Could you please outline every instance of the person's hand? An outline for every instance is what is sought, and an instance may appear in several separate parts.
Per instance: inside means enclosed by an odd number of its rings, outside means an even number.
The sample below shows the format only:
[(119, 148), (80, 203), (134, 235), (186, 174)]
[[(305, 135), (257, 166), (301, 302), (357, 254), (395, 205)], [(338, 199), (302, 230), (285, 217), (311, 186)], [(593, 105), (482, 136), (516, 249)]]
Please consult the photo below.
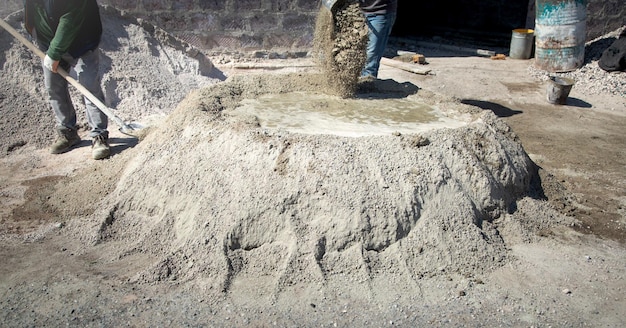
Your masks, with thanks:
[(53, 72), (53, 73), (57, 73), (59, 64), (59, 62), (57, 59), (56, 61), (51, 58), (47, 55), (46, 55), (43, 63), (44, 67)]

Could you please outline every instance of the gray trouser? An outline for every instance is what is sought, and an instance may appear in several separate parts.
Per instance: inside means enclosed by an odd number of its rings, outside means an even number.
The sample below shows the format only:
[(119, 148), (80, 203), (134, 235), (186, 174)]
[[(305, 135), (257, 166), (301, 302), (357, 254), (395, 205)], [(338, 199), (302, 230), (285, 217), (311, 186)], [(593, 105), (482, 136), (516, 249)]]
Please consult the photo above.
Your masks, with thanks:
[[(44, 67), (44, 81), (46, 89), (48, 93), (48, 98), (54, 112), (58, 129), (71, 129), (75, 130), (77, 121), (75, 108), (73, 105), (68, 88), (68, 82), (59, 74), (55, 74)], [(99, 79), (99, 50), (88, 52), (78, 59), (75, 59), (68, 55), (63, 56), (63, 59), (72, 66), (76, 74), (78, 82), (82, 85), (100, 100), (104, 99)], [(90, 136), (93, 137), (100, 135), (108, 137), (108, 117), (102, 112), (90, 101), (84, 96), (84, 101), (86, 108), (86, 115), (88, 123), (91, 129)]]

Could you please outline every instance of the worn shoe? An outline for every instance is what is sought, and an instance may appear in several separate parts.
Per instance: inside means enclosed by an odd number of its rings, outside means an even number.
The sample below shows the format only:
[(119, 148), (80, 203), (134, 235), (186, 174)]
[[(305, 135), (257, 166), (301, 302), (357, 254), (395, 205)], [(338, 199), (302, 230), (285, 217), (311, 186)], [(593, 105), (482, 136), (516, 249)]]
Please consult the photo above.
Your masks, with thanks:
[(108, 143), (108, 138), (102, 135), (97, 135), (99, 136), (94, 137), (92, 143), (92, 155), (93, 159), (97, 160), (104, 159), (110, 156), (110, 147)]
[(362, 83), (373, 82), (377, 80), (377, 78), (372, 75), (366, 75), (364, 76), (360, 76), (358, 80), (359, 83)]
[(78, 144), (81, 140), (78, 134), (77, 130), (67, 129), (57, 129), (58, 137), (50, 148), (50, 154), (60, 154), (68, 151), (74, 146)]

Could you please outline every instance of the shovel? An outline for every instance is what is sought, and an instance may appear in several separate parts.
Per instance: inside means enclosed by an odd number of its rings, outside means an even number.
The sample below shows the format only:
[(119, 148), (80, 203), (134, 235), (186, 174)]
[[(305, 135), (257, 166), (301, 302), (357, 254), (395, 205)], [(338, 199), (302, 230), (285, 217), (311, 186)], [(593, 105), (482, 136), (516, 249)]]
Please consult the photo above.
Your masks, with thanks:
[[(88, 90), (76, 80), (69, 75), (68, 72), (59, 67), (57, 72), (63, 77), (81, 93), (102, 111), (105, 115), (119, 126), (119, 131), (130, 136), (136, 137), (138, 136), (132, 133), (138, 133), (138, 130), (143, 129), (143, 125), (136, 122), (125, 123), (122, 119), (114, 114), (112, 109), (108, 107)], [(2, 19), (0, 19), (0, 25), (34, 53), (42, 59), (44, 59), (45, 54), (31, 42), (28, 40)]]
[(334, 14), (337, 8), (338, 3), (343, 2), (342, 0), (322, 0), (322, 4), (330, 11)]

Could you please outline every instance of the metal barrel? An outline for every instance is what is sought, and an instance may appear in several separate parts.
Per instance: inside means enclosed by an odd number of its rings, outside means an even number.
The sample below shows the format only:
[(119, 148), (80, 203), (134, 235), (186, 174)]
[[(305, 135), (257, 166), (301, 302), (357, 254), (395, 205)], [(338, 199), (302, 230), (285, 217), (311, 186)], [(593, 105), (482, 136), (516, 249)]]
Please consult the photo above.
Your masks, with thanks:
[(512, 32), (512, 36), (511, 40), (510, 47), (509, 57), (515, 59), (530, 59), (532, 52), (532, 48), (534, 37), (534, 30), (530, 29), (513, 29)]
[(575, 70), (581, 67), (584, 63), (586, 32), (587, 0), (536, 0), (535, 43), (535, 67), (552, 72), (565, 72)]

